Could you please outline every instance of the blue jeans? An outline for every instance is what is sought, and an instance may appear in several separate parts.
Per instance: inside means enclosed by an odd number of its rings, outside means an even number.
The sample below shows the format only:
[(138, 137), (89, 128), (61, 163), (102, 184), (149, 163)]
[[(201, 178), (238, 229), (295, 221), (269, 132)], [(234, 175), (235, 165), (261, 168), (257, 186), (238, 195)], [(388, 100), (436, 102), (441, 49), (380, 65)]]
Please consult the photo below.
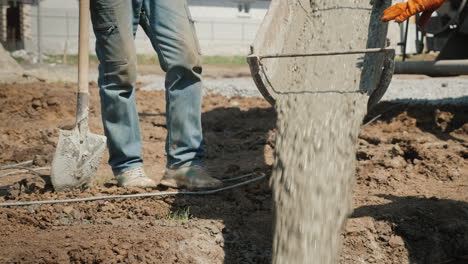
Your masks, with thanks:
[(200, 165), (204, 152), (201, 118), (202, 88), (201, 81), (201, 60), (199, 44), (194, 30), (194, 26), (185, 0), (126, 0), (91, 0), (91, 16), (96, 37), (96, 53), (100, 62), (98, 83), (100, 88), (102, 118), (110, 154), (109, 162), (115, 175), (136, 167), (142, 166), (140, 126), (135, 99), (136, 67), (136, 59), (134, 39), (138, 25), (144, 29), (158, 55), (161, 67), (166, 73), (165, 85), (167, 134), (166, 142), (167, 168), (175, 168), (192, 165)]

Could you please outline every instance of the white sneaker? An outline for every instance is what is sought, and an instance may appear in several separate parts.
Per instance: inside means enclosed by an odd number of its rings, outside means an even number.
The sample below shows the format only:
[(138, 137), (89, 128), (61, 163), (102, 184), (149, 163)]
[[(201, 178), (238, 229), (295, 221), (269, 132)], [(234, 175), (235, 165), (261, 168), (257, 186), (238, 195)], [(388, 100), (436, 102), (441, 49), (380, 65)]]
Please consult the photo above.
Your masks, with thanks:
[(129, 170), (117, 175), (116, 178), (118, 182), (118, 186), (121, 187), (140, 187), (144, 188), (155, 187), (157, 186), (157, 183), (153, 180), (151, 178), (147, 177), (142, 167), (138, 167)]

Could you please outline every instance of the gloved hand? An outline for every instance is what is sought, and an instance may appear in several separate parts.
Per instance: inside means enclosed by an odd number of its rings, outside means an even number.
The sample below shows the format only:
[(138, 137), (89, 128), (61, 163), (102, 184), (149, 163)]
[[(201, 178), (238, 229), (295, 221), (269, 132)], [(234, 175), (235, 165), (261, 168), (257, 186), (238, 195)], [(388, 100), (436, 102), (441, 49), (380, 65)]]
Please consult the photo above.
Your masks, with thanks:
[(429, 20), (433, 12), (437, 10), (446, 0), (408, 0), (408, 3), (399, 3), (387, 8), (384, 12), (382, 19), (383, 22), (394, 20), (398, 22), (402, 22), (406, 20), (410, 17), (420, 12), (424, 12), (419, 19), (418, 25), (421, 27), (425, 26)]

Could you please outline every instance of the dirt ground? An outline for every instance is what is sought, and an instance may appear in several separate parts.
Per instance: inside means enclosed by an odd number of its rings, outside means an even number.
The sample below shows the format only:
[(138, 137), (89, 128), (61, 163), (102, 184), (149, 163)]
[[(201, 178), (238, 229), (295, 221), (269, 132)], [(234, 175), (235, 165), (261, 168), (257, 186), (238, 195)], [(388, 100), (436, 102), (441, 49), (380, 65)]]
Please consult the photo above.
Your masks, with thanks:
[[(354, 190), (354, 210), (343, 233), (344, 245), (341, 263), (467, 263), (462, 257), (468, 255), (468, 106), (436, 105), (414, 103), (382, 103), (366, 117), (365, 123), (378, 115), (378, 119), (362, 127), (356, 157), (357, 161), (356, 184)], [(17, 208), (0, 208), (0, 263), (269, 263), (271, 259), (272, 217), (271, 190), (267, 179), (247, 186), (214, 195), (99, 201), (83, 203), (33, 206)], [(212, 174), (219, 178), (226, 179), (252, 172), (265, 172), (269, 177), (273, 158), (276, 116), (274, 110), (261, 98), (228, 98), (212, 95), (205, 97), (203, 108), (203, 124), (207, 150), (206, 163)], [(50, 166), (60, 127), (69, 127), (74, 121), (74, 85), (35, 83), (24, 85), (0, 85), (0, 166), (33, 160), (33, 167)], [(42, 177), (26, 173), (3, 176), (13, 170), (0, 170), (0, 202), (83, 197), (98, 195), (139, 193), (168, 190), (163, 188), (152, 190), (117, 188), (107, 164), (102, 164), (93, 188), (71, 193), (52, 193), (47, 169)], [(145, 168), (149, 174), (157, 180), (161, 178), (165, 163), (164, 142), (166, 132), (164, 97), (162, 92), (138, 91), (138, 105), (143, 136)], [(92, 84), (91, 128), (93, 132), (102, 133), (102, 126), (99, 119), (98, 88)]]

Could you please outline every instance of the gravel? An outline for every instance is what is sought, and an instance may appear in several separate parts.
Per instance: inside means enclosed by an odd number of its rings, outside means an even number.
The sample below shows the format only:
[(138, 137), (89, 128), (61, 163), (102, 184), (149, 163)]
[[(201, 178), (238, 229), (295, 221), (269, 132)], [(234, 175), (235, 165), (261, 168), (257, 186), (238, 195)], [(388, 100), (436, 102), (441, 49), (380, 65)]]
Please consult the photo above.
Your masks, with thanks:
[[(395, 76), (382, 101), (414, 101), (432, 103), (468, 103), (468, 78), (458, 77), (451, 78), (403, 77)], [(243, 77), (245, 78), (211, 79), (205, 78), (203, 83), (205, 94), (219, 94), (228, 97), (262, 97), (251, 78)], [(143, 90), (164, 90), (164, 79), (162, 76), (150, 75), (139, 77), (139, 81), (148, 84), (141, 89)]]
[[(245, 77), (243, 78), (227, 78), (217, 79), (205, 78), (203, 81), (203, 89), (205, 94), (219, 94), (228, 97), (261, 97), (260, 93), (257, 89), (252, 79)], [(164, 79), (162, 76), (152, 75), (147, 75), (139, 77), (139, 81), (146, 84), (148, 84), (141, 89), (144, 90), (164, 90)]]
[(435, 78), (413, 79), (408, 79), (406, 78), (402, 79), (397, 77), (393, 79), (387, 92), (382, 99), (384, 101), (422, 101), (430, 103), (468, 103), (468, 78), (462, 78), (458, 77), (450, 78)]
[[(414, 101), (432, 103), (438, 104), (443, 103), (459, 103), (468, 104), (468, 79), (466, 76), (462, 77), (440, 78), (432, 78), (421, 76), (397, 75), (393, 79), (382, 101)], [(76, 82), (77, 76), (76, 67), (64, 67), (60, 65), (35, 65), (31, 66), (27, 66), (13, 74), (12, 72), (2, 72), (0, 69), (0, 83), (12, 83), (33, 82), (39, 80), (49, 82)], [(236, 78), (204, 78), (203, 85), (205, 94), (219, 94), (228, 97), (261, 97), (260, 93), (257, 89), (251, 77), (240, 77)], [(158, 75), (140, 75), (137, 80), (143, 84), (142, 90), (164, 90), (164, 76)], [(90, 69), (90, 80), (97, 80), (97, 69)]]

